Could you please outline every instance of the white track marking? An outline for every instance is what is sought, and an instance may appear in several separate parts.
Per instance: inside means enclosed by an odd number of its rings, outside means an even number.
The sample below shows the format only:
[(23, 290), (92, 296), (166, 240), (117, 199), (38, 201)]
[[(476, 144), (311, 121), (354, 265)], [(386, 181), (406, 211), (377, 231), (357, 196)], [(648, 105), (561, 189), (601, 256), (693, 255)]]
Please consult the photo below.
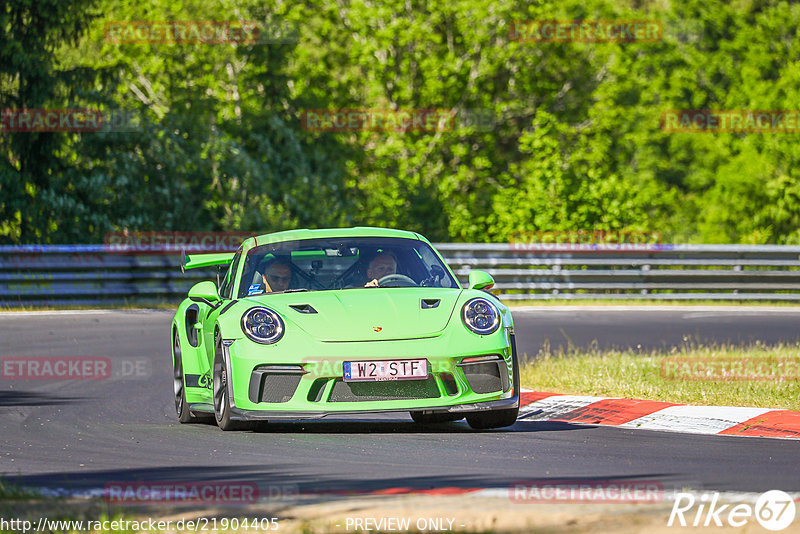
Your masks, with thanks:
[(556, 419), (563, 416), (573, 410), (587, 406), (595, 402), (606, 399), (605, 397), (563, 395), (556, 395), (535, 402), (521, 408), (520, 413), (520, 418), (524, 418), (527, 421), (542, 421)]
[(623, 424), (619, 427), (653, 430), (662, 430), (703, 434), (716, 434), (752, 418), (774, 410), (770, 408), (760, 408), (713, 406), (671, 406)]
[[(718, 491), (687, 488), (669, 488), (664, 483), (663, 498), (663, 502), (673, 502), (676, 498), (678, 493), (688, 493), (693, 494), (699, 502), (706, 496), (706, 501), (710, 501), (713, 496), (717, 494), (720, 503), (755, 503), (762, 494), (755, 492), (744, 492)], [(470, 497), (495, 498), (509, 498), (512, 490), (509, 486), (508, 488), (490, 488), (482, 489), (465, 494)], [(795, 501), (800, 500), (800, 492), (787, 492)], [(559, 503), (555, 500), (543, 500), (542, 503)], [(625, 482), (624, 478), (619, 482)]]

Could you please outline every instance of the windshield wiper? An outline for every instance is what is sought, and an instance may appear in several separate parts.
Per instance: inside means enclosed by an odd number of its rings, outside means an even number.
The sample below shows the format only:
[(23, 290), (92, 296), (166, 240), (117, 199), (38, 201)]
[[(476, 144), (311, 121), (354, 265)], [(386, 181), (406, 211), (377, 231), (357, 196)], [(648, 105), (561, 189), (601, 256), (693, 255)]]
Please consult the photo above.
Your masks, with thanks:
[(305, 292), (310, 291), (309, 289), (305, 288), (297, 288), (295, 289), (288, 289), (283, 291), (282, 293), (286, 293)]

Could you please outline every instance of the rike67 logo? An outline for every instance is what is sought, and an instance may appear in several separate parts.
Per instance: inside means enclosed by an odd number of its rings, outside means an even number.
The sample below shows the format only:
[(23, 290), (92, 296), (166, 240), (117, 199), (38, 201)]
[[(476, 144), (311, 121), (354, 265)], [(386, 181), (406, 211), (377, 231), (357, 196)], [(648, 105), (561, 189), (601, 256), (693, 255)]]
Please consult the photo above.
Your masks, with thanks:
[(727, 504), (720, 504), (720, 494), (716, 492), (705, 494), (699, 497), (691, 493), (677, 493), (667, 524), (668, 527), (677, 526), (683, 527), (690, 526), (696, 527), (721, 526), (742, 527), (754, 519), (764, 528), (771, 531), (780, 531), (789, 526), (794, 520), (796, 513), (796, 505), (792, 497), (785, 492), (778, 490), (770, 490), (760, 495), (754, 504), (745, 503)]

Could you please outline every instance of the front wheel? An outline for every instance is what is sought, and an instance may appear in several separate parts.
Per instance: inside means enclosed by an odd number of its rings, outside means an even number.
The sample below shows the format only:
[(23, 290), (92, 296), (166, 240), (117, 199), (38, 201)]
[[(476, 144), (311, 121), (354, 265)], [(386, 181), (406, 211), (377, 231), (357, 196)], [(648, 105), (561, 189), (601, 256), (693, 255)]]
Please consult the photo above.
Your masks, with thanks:
[(230, 377), (222, 346), (221, 337), (218, 332), (215, 338), (215, 352), (213, 370), (213, 391), (214, 413), (217, 424), (221, 430), (226, 431), (242, 429), (245, 425), (241, 422), (232, 420), (231, 415), (231, 408), (229, 400), (229, 389), (228, 384)]
[(203, 419), (192, 415), (186, 400), (184, 378), (182, 367), (182, 354), (178, 332), (175, 330), (173, 338), (173, 390), (176, 410), (179, 422), (183, 424), (190, 423), (199, 422)]
[(519, 412), (519, 408), (513, 408), (472, 413), (466, 416), (467, 422), (471, 428), (480, 430), (498, 428), (512, 426), (517, 420)]

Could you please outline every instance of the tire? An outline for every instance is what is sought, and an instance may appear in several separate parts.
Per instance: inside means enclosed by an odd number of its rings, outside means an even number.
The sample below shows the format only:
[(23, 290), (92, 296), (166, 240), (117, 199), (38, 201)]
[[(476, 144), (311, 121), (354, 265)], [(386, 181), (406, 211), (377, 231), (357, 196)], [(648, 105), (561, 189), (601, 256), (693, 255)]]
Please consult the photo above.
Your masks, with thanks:
[(232, 420), (229, 398), (229, 393), (230, 389), (228, 385), (229, 378), (220, 335), (218, 331), (215, 337), (215, 348), (213, 370), (213, 399), (215, 420), (220, 429), (224, 431), (240, 430), (248, 426), (244, 422)]
[(178, 332), (175, 329), (173, 337), (173, 390), (176, 410), (179, 422), (183, 424), (200, 422), (201, 418), (196, 417), (191, 414), (185, 395), (185, 385), (182, 367), (182, 354)]
[(519, 412), (519, 407), (509, 409), (495, 410), (473, 413), (466, 416), (467, 422), (472, 429), (480, 430), (498, 428), (511, 426), (516, 422)]
[(464, 418), (463, 413), (462, 415), (447, 413), (424, 414), (419, 411), (413, 411), (409, 413), (414, 422), (420, 424), (440, 424), (458, 421)]

